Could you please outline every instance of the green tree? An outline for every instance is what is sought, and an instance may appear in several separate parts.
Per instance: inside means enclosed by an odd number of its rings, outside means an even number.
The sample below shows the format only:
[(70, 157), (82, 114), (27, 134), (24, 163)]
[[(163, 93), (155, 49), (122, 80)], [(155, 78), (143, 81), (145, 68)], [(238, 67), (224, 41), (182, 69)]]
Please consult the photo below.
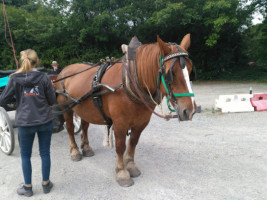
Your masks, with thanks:
[[(76, 62), (88, 61), (95, 62), (106, 56), (121, 57), (120, 45), (129, 41), (131, 37), (135, 35), (144, 43), (155, 42), (157, 34), (166, 41), (179, 42), (185, 34), (191, 33), (192, 43), (189, 51), (201, 78), (206, 79), (220, 78), (222, 74), (230, 74), (237, 65), (241, 66), (246, 62), (248, 52), (244, 51), (244, 46), (246, 42), (252, 41), (253, 37), (246, 37), (253, 33), (254, 29), (251, 22), (253, 13), (257, 11), (266, 16), (266, 0), (252, 0), (249, 5), (248, 0), (220, 0), (216, 1), (206, 0), (201, 1), (197, 0), (123, 0), (49, 0), (6, 1), (8, 14), (17, 51), (27, 48), (34, 48), (38, 53), (44, 66), (50, 66), (51, 60), (56, 60), (64, 66)], [(12, 53), (4, 38), (4, 24), (0, 21), (0, 50), (1, 68), (14, 66), (12, 59)], [(256, 30), (262, 34), (257, 36), (261, 50), (258, 56), (261, 60), (265, 49), (263, 45), (266, 31), (263, 26)]]
[[(63, 32), (62, 30), (63, 24), (62, 19), (62, 15), (47, 7), (39, 3), (32, 2), (32, 4), (27, 4), (27, 7), (6, 6), (6, 10), (8, 15), (9, 23), (12, 31), (13, 39), (18, 56), (20, 51), (29, 48), (35, 49), (41, 59), (41, 64), (50, 62), (53, 58), (51, 49), (56, 49), (56, 47), (61, 47), (64, 42)], [(0, 24), (0, 51), (2, 56), (0, 58), (1, 60), (0, 65), (1, 69), (15, 68), (14, 59), (12, 59), (12, 50), (5, 40), (5, 33), (3, 21), (1, 19)], [(2, 13), (2, 8), (0, 8), (0, 18), (4, 19)], [(7, 31), (7, 40), (10, 40), (8, 29)], [(32, 5), (35, 9), (30, 9), (31, 6)], [(31, 11), (29, 13), (29, 8)], [(49, 54), (46, 52), (50, 52)]]
[(29, 0), (6, 0), (4, 1), (5, 5), (9, 5), (19, 7), (26, 5), (31, 1)]
[(247, 61), (252, 61), (257, 63), (257, 65), (265, 66), (267, 70), (267, 59), (266, 61), (267, 53), (267, 48), (266, 50), (267, 44), (267, 20), (265, 19), (262, 24), (258, 24), (245, 31), (244, 36), (244, 45), (248, 48), (244, 48), (244, 53), (247, 57)]

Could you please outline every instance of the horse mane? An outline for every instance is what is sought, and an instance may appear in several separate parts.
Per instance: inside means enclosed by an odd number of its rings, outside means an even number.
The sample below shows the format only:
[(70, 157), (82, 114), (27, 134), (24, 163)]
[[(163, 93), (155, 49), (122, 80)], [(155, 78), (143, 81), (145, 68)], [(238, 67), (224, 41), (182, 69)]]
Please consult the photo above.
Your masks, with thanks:
[(157, 43), (152, 43), (154, 44), (149, 44), (143, 45), (139, 47), (138, 48), (136, 52), (136, 57), (137, 75), (139, 80), (140, 86), (146, 90), (149, 89), (152, 95), (156, 90), (157, 88), (157, 79), (159, 68), (159, 61), (160, 51), (159, 47)]
[[(137, 73), (140, 85), (146, 90), (148, 88), (152, 95), (156, 90), (157, 88), (157, 79), (159, 70), (159, 66), (160, 50), (158, 43), (153, 43), (151, 44), (146, 44), (139, 47), (138, 48), (136, 52), (136, 57)], [(168, 46), (171, 50), (172, 53), (177, 52), (177, 48), (173, 45), (172, 44), (168, 44)], [(169, 69), (170, 68), (166, 68), (166, 73)]]

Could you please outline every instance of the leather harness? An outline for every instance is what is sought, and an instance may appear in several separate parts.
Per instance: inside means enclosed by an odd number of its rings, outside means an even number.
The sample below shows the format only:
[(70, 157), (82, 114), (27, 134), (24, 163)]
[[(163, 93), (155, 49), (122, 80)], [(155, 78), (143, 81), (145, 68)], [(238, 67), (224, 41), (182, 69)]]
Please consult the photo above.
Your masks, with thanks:
[[(55, 115), (60, 115), (66, 112), (68, 112), (75, 106), (79, 104), (83, 101), (89, 98), (92, 98), (93, 100), (94, 105), (96, 106), (104, 120), (104, 122), (108, 125), (109, 129), (112, 124), (112, 120), (106, 117), (102, 109), (102, 100), (101, 95), (111, 92), (115, 92), (117, 90), (121, 87), (121, 84), (116, 86), (113, 88), (107, 85), (103, 84), (101, 84), (101, 80), (105, 72), (112, 66), (111, 62), (107, 62), (99, 66), (99, 68), (95, 74), (92, 81), (92, 89), (86, 93), (86, 94), (79, 98), (75, 98), (68, 94), (65, 87), (64, 82), (61, 80), (65, 79), (65, 77), (61, 77), (60, 82), (63, 89), (64, 90), (56, 90), (56, 94), (61, 94), (70, 99), (69, 101), (59, 104), (52, 106), (54, 116)], [(62, 106), (67, 106), (67, 108), (63, 110), (58, 111), (58, 108)], [(92, 68), (93, 67), (88, 67), (87, 70)], [(102, 88), (106, 88), (103, 91)], [(77, 73), (73, 74), (76, 75)]]
[[(172, 68), (178, 57), (180, 57), (180, 64), (183, 69), (185, 66), (184, 58), (189, 59), (187, 53), (181, 51), (181, 50), (177, 44), (175, 44), (178, 50), (178, 53), (174, 53), (164, 58), (162, 64), (160, 65), (158, 87), (155, 93), (150, 96), (149, 92), (142, 88), (140, 85), (137, 74), (136, 59), (136, 50), (142, 43), (135, 37), (133, 37), (130, 42), (128, 46), (128, 51), (126, 55), (122, 57), (123, 61), (122, 84), (124, 90), (130, 99), (136, 103), (140, 104), (144, 104), (149, 108), (155, 106), (155, 101), (158, 105), (162, 99), (162, 95), (159, 88), (161, 82), (161, 78), (166, 80), (167, 84), (167, 90), (169, 90), (168, 94), (172, 99), (177, 107), (179, 106), (176, 101), (175, 96), (191, 96), (194, 94), (173, 94), (170, 85), (173, 80)], [(101, 95), (110, 92), (114, 92), (121, 87), (121, 84), (113, 88), (105, 84), (101, 84), (101, 80), (104, 74), (114, 63), (107, 62), (101, 65), (100, 65), (92, 80), (92, 89), (80, 98), (74, 98), (68, 94), (65, 88), (64, 82), (62, 80), (69, 77), (90, 69), (97, 66), (96, 65), (89, 67), (86, 69), (66, 77), (62, 77), (55, 81), (60, 81), (60, 82), (64, 90), (56, 90), (56, 93), (61, 94), (65, 96), (70, 99), (70, 101), (52, 106), (54, 108), (52, 112), (56, 115), (59, 115), (69, 111), (75, 106), (88, 98), (93, 98), (93, 103), (97, 108), (104, 120), (107, 125), (109, 130), (113, 123), (111, 119), (107, 118), (103, 111), (102, 107), (103, 105)], [(164, 63), (168, 60), (174, 59), (167, 74), (165, 71)], [(179, 120), (179, 115), (172, 115), (162, 116), (158, 114), (156, 115), (165, 118), (178, 118)], [(61, 106), (67, 106), (67, 108), (63, 110), (59, 111), (54, 111)], [(153, 110), (149, 109), (154, 113), (156, 114)], [(106, 90), (102, 90), (103, 87)]]
[[(93, 92), (100, 92), (102, 88), (98, 87), (101, 82), (101, 80), (105, 72), (112, 66), (110, 62), (107, 62), (105, 63), (99, 67), (98, 71), (95, 74), (93, 78), (92, 84)], [(94, 104), (97, 108), (102, 117), (103, 117), (104, 121), (107, 125), (109, 130), (113, 123), (111, 119), (107, 118), (103, 111), (102, 106), (103, 106), (102, 99), (100, 95), (93, 97), (93, 102)]]

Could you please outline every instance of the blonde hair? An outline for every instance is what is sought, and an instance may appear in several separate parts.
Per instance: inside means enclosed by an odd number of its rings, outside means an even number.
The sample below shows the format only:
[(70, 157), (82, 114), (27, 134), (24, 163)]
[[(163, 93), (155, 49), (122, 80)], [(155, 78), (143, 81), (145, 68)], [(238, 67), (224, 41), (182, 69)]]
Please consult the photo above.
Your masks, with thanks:
[(28, 50), (24, 50), (20, 52), (20, 57), (21, 67), (14, 73), (19, 73), (31, 71), (33, 67), (34, 69), (36, 65), (37, 65), (39, 60), (37, 54), (34, 50), (30, 49), (26, 49)]

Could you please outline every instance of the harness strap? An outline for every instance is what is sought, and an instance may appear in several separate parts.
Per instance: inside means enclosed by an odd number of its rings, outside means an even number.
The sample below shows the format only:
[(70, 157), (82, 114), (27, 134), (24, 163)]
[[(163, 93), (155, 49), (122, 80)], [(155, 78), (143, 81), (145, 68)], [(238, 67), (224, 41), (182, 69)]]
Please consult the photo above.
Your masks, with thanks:
[[(98, 92), (100, 91), (100, 87), (99, 86), (102, 78), (105, 72), (109, 69), (111, 65), (110, 62), (108, 62), (100, 66), (98, 70), (95, 74), (93, 78), (92, 84), (92, 88), (93, 92)], [(106, 116), (102, 108), (103, 105), (101, 96), (99, 95), (93, 97), (93, 102), (95, 106), (96, 106), (98, 110), (108, 127), (108, 131), (109, 130), (113, 123), (112, 120), (107, 117)]]
[[(55, 104), (49, 107), (53, 108), (52, 109), (52, 110), (57, 108), (61, 106), (66, 106), (71, 104), (72, 103), (74, 102), (71, 100), (60, 104)], [(56, 91), (56, 93), (60, 94), (64, 94), (63, 95), (65, 94), (60, 92), (62, 91)]]
[(108, 126), (109, 129), (112, 125), (113, 124), (112, 120), (107, 117), (106, 116), (103, 111), (102, 107), (103, 103), (102, 105), (102, 101), (101, 97), (97, 96), (95, 97), (93, 97), (93, 102), (94, 104), (97, 108), (99, 112), (104, 120), (104, 121)]
[(70, 75), (63, 77), (61, 75), (61, 78), (53, 81), (53, 83), (55, 83), (65, 79), (73, 76), (81, 73), (88, 70), (93, 68), (99, 65), (98, 63), (96, 64), (94, 64), (94, 65), (83, 70)]
[[(54, 115), (60, 115), (65, 113), (66, 112), (70, 111), (72, 108), (88, 98), (93, 98), (99, 96), (100, 96), (109, 92), (116, 92), (122, 86), (121, 84), (114, 87), (112, 90), (108, 88), (109, 89), (102, 90), (98, 92), (94, 92), (92, 89), (86, 93), (86, 94), (81, 97), (77, 99), (73, 97), (72, 97), (68, 94), (66, 90), (56, 90), (56, 93), (61, 94), (72, 100), (59, 104), (58, 104), (51, 106)], [(69, 106), (65, 109), (60, 111), (57, 111), (57, 107), (58, 108), (64, 106)], [(100, 86), (103, 87), (103, 85)]]
[[(62, 77), (61, 75), (61, 78), (53, 81), (53, 83), (55, 83), (65, 79), (81, 73), (91, 69), (100, 65), (100, 63), (97, 63), (92, 65), (92, 63), (89, 63), (85, 62), (81, 64), (91, 65), (91, 66), (83, 70), (67, 76), (66, 77)], [(112, 65), (113, 65), (117, 63), (120, 63), (122, 58), (120, 58), (114, 62), (109, 63)]]
[[(61, 115), (65, 113), (65, 112), (69, 112), (73, 107), (77, 105), (78, 104), (72, 101), (67, 103), (72, 103), (72, 105), (71, 105), (65, 109), (63, 110), (57, 111), (56, 109), (57, 107), (53, 107), (52, 111), (53, 115)], [(58, 107), (62, 105), (61, 104), (58, 104), (54, 106), (58, 106)]]
[(162, 60), (164, 62), (162, 64), (171, 59), (177, 57), (184, 56), (188, 56), (188, 53), (184, 52), (176, 52), (178, 53), (174, 53), (167, 56)]

